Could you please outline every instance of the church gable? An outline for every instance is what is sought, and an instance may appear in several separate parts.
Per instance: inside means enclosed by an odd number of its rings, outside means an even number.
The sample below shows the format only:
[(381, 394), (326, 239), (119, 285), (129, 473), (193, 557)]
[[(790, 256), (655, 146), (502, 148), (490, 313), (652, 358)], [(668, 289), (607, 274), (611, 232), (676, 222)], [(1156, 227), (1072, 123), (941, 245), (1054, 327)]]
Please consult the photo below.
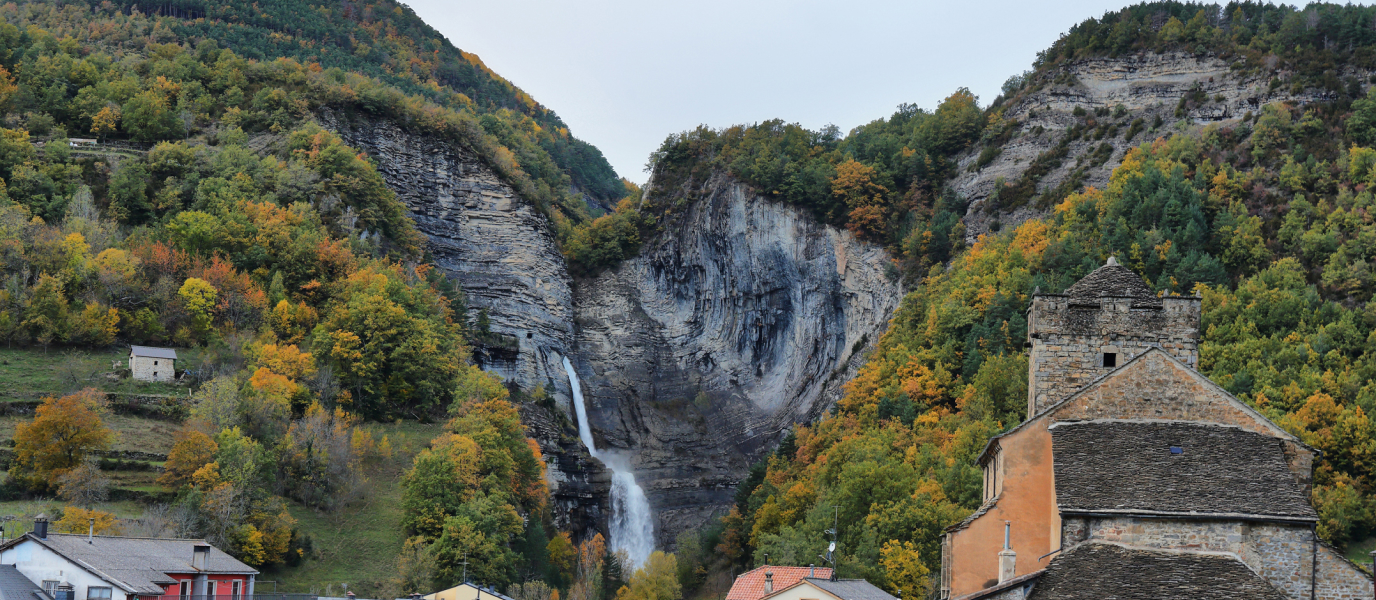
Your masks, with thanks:
[(1159, 349), (1151, 349), (1047, 410), (1047, 416), (1054, 421), (1098, 419), (1150, 419), (1207, 422), (1230, 425), (1251, 431), (1297, 442), (1296, 438), (1188, 366)]

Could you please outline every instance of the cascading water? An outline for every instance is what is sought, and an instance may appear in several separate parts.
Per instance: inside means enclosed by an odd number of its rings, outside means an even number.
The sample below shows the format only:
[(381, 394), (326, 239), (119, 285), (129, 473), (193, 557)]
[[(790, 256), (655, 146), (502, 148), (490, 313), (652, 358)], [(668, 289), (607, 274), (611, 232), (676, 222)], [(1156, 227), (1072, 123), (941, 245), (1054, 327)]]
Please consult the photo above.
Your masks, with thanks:
[(625, 551), (633, 568), (639, 568), (649, 557), (655, 546), (652, 518), (647, 498), (643, 490), (636, 482), (634, 473), (626, 456), (614, 451), (598, 451), (595, 445), (578, 377), (574, 368), (568, 358), (564, 356), (563, 363), (571, 385), (580, 438), (592, 456), (600, 460), (612, 471), (610, 541), (612, 551)]

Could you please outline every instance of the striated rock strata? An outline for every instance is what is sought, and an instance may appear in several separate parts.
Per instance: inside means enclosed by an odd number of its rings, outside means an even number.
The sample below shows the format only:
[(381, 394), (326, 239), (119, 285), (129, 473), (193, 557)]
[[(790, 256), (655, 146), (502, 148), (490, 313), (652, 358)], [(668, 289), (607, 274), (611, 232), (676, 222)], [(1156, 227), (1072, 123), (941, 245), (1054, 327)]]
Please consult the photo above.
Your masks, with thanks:
[(362, 120), (326, 114), (325, 125), (375, 160), (387, 184), (409, 208), (418, 230), (429, 237), (427, 248), (437, 266), (455, 275), (467, 296), (470, 311), (488, 310), (492, 332), (500, 335), (500, 342), (476, 349), (481, 366), (529, 390), (541, 384), (567, 403), (569, 385), (560, 361), (570, 345), (572, 330), (572, 295), (563, 258), (558, 250), (547, 219), (506, 184), (469, 149), (446, 140), (404, 131), (387, 119)]
[(766, 200), (725, 176), (716, 176), (699, 192), (702, 198), (663, 222), (662, 233), (645, 243), (640, 256), (603, 275), (575, 286), (577, 363), (598, 446), (631, 450), (637, 477), (658, 516), (656, 531), (660, 545), (671, 545), (678, 532), (698, 526), (729, 508), (735, 490), (754, 459), (777, 441), (782, 431), (820, 416), (861, 361), (861, 353), (882, 331), (901, 298), (900, 286), (884, 276), (887, 258), (881, 248), (856, 240), (850, 233), (817, 223), (802, 210)]
[[(1044, 209), (1026, 206), (1002, 213), (986, 210), (985, 201), (991, 196), (999, 178), (1010, 184), (1018, 179), (1036, 157), (1056, 146), (1070, 126), (1093, 119), (1094, 125), (1117, 124), (1112, 134), (1099, 139), (1087, 135), (1070, 143), (1065, 160), (1037, 183), (1038, 193), (1053, 189), (1067, 179), (1080, 166), (1085, 166), (1083, 185), (1102, 189), (1128, 149), (1161, 136), (1169, 136), (1178, 121), (1192, 127), (1237, 120), (1267, 104), (1280, 101), (1312, 102), (1326, 99), (1325, 92), (1310, 89), (1294, 95), (1287, 84), (1273, 89), (1269, 85), (1272, 77), (1287, 78), (1288, 74), (1278, 70), (1265, 70), (1257, 75), (1239, 76), (1229, 62), (1211, 55), (1149, 53), (1124, 57), (1084, 59), (1067, 63), (1054, 74), (1063, 78), (1061, 84), (1052, 84), (1024, 96), (1005, 108), (1002, 117), (1017, 124), (1012, 138), (1002, 145), (999, 156), (980, 169), (976, 161), (984, 147), (977, 145), (959, 160), (960, 173), (950, 184), (971, 203), (965, 222), (969, 241), (990, 230), (994, 222), (1007, 227), (1044, 214)], [(1182, 98), (1193, 92), (1205, 101), (1178, 117), (1176, 111)], [(1102, 164), (1090, 165), (1085, 162), (1104, 143), (1112, 146), (1112, 153)], [(1140, 118), (1144, 120), (1144, 129), (1130, 140), (1125, 137), (1131, 121)], [(1095, 109), (1115, 109), (1121, 105), (1127, 114), (1094, 115)], [(1368, 73), (1340, 72), (1343, 78), (1355, 76), (1366, 82)], [(1088, 118), (1079, 118), (1072, 113), (1077, 108), (1087, 111)], [(1158, 116), (1164, 124), (1158, 130), (1151, 127)]]

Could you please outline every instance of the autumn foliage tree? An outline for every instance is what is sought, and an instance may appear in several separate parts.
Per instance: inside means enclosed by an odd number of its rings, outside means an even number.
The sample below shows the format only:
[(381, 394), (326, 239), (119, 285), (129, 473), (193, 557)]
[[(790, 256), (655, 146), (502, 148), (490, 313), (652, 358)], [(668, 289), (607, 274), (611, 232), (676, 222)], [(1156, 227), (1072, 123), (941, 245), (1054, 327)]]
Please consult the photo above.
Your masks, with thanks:
[(15, 463), (10, 477), (27, 483), (32, 489), (45, 490), (55, 486), (57, 478), (80, 466), (91, 451), (107, 449), (115, 438), (114, 432), (103, 424), (101, 416), (107, 406), (104, 394), (89, 387), (77, 393), (61, 397), (49, 397), (40, 404), (32, 422), (17, 424), (14, 435)]

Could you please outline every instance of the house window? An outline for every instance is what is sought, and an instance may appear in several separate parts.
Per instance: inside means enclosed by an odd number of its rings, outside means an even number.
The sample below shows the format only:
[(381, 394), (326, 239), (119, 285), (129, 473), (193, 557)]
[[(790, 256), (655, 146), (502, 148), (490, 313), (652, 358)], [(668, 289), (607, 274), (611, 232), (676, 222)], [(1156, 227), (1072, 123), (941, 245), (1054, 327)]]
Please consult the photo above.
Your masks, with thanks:
[(1103, 353), (1102, 358), (1102, 366), (1108, 368), (1113, 368), (1117, 366), (1117, 353)]
[(179, 585), (180, 590), (179, 595), (182, 600), (189, 600), (191, 593), (191, 587), (192, 583), (189, 581), (182, 581)]
[(112, 587), (99, 587), (91, 586), (86, 589), (88, 589), (88, 600), (110, 600), (112, 597)]
[(232, 589), (232, 596), (231, 600), (239, 600), (241, 596), (242, 590), (242, 581), (238, 580), (234, 580), (231, 585)]
[(59, 581), (55, 580), (42, 580), (42, 589), (47, 593), (50, 598), (56, 598), (57, 589), (59, 585)]
[(159, 364), (158, 361), (155, 360), (153, 364), (155, 365), (153, 366), (157, 366)]

